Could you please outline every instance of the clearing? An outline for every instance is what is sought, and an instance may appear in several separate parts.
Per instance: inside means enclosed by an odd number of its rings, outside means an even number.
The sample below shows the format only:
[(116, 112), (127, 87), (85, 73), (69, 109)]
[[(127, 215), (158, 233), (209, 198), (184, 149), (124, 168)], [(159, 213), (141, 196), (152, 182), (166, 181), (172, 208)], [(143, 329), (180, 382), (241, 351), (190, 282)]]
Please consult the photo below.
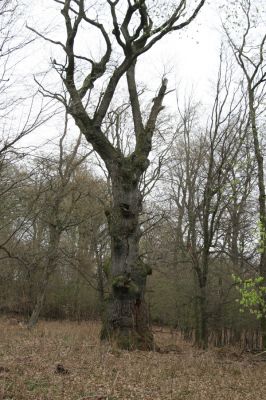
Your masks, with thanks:
[(178, 333), (156, 329), (156, 342), (162, 347), (162, 352), (133, 352), (121, 351), (107, 344), (100, 344), (98, 339), (99, 331), (99, 323), (86, 322), (79, 324), (75, 322), (42, 322), (31, 332), (22, 326), (12, 323), (6, 318), (0, 318), (0, 400), (116, 400), (120, 399), (153, 400), (187, 399), (192, 400), (224, 399), (229, 400), (266, 400), (266, 359), (259, 355), (248, 354), (232, 348), (214, 349), (204, 352), (196, 349), (181, 339)]

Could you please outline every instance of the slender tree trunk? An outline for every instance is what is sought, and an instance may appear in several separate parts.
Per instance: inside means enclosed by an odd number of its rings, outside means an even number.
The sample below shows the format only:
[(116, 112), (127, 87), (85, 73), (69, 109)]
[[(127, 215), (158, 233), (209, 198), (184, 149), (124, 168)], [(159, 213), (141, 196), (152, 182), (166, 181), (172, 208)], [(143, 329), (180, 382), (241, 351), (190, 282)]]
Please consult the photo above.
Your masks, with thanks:
[(208, 325), (207, 302), (207, 288), (206, 283), (201, 276), (198, 280), (198, 294), (196, 298), (195, 305), (195, 320), (196, 324), (195, 329), (195, 343), (199, 348), (206, 349), (208, 348)]
[(203, 284), (200, 288), (200, 342), (199, 344), (201, 348), (206, 349), (208, 348), (208, 326), (207, 305), (207, 291), (206, 284)]
[(199, 278), (198, 273), (199, 271), (194, 268), (193, 267), (194, 283), (194, 295), (193, 299), (194, 317), (194, 322), (195, 336), (194, 341), (195, 339), (194, 345), (199, 346), (201, 336), (200, 333), (200, 319), (201, 321), (200, 314), (200, 303), (199, 298), (200, 300), (199, 287)]
[(104, 302), (104, 293), (105, 295), (104, 288), (104, 282), (103, 267), (102, 262), (97, 262), (97, 286), (99, 297), (99, 299), (101, 307)]
[(74, 315), (72, 315), (72, 319), (74, 316), (74, 319), (78, 321), (79, 324), (81, 320), (80, 299), (80, 291), (81, 287), (80, 282), (80, 275), (78, 271), (76, 271), (75, 287), (74, 296)]
[(197, 313), (196, 318), (196, 325), (195, 344), (199, 347), (204, 349), (208, 349), (208, 324), (207, 301), (207, 290), (208, 268), (208, 253), (204, 254), (201, 261), (198, 260), (194, 266), (195, 272), (197, 279), (197, 286), (198, 286), (197, 290), (196, 313)]
[(50, 276), (54, 271), (56, 267), (58, 254), (58, 250), (60, 238), (60, 231), (54, 225), (50, 225), (50, 232), (48, 253), (48, 257), (43, 272), (42, 281), (40, 285), (39, 290), (34, 308), (30, 318), (27, 324), (28, 328), (33, 328), (37, 323), (42, 309), (45, 301), (46, 292), (48, 287), (49, 281)]
[[(201, 338), (200, 322), (201, 318), (200, 318), (199, 299), (199, 295), (196, 295), (194, 299), (194, 313), (195, 339), (195, 345), (199, 347), (200, 347)], [(197, 289), (198, 291), (198, 286)]]
[[(265, 189), (264, 176), (264, 162), (261, 147), (260, 147), (258, 131), (256, 123), (256, 111), (254, 107), (254, 92), (250, 85), (248, 89), (249, 93), (249, 106), (250, 116), (253, 138), (254, 148), (258, 171), (257, 174), (259, 193), (259, 210), (260, 246), (261, 257), (260, 258), (260, 276), (264, 278), (264, 284), (266, 287), (266, 205), (265, 201), (266, 197)], [(266, 317), (264, 314), (261, 320), (261, 325), (262, 341), (263, 349), (266, 349)], [(264, 300), (266, 303), (266, 294)]]
[(46, 265), (45, 268), (43, 275), (41, 286), (38, 293), (35, 305), (27, 325), (29, 329), (30, 328), (33, 328), (37, 323), (42, 309), (44, 304), (46, 292), (48, 286), (49, 280), (48, 265)]
[(152, 350), (154, 345), (152, 332), (149, 326), (148, 309), (145, 299), (145, 288), (147, 275), (151, 272), (146, 264), (139, 259), (139, 243), (140, 239), (139, 220), (139, 214), (141, 210), (142, 197), (138, 188), (138, 183), (126, 177), (122, 178), (120, 174), (113, 173), (112, 178), (113, 202), (112, 209), (107, 214), (111, 239), (111, 251), (112, 255), (111, 270), (111, 294), (107, 303), (102, 333), (102, 338), (114, 338), (119, 347), (131, 350), (135, 349)]
[(237, 205), (234, 205), (234, 209), (232, 214), (231, 215), (231, 223), (232, 227), (231, 240), (230, 253), (232, 262), (235, 267), (237, 267), (239, 263), (238, 245), (239, 227), (239, 216), (237, 213), (236, 209)]
[(101, 312), (102, 314), (102, 308), (103, 310), (105, 292), (104, 277), (104, 270), (103, 263), (102, 250), (101, 245), (98, 249), (99, 244), (97, 239), (97, 235), (94, 231), (93, 236), (93, 243), (94, 253), (96, 258), (96, 262), (97, 272), (96, 270), (97, 276), (97, 287), (99, 300), (100, 304)]

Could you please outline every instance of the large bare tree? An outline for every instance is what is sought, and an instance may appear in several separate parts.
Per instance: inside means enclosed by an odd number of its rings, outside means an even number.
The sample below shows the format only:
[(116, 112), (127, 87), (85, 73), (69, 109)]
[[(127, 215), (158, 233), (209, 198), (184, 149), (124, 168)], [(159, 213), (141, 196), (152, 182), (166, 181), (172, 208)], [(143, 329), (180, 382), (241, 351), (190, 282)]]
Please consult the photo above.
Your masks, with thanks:
[[(147, 118), (141, 109), (136, 74), (136, 68), (139, 57), (150, 49), (165, 36), (171, 32), (178, 31), (188, 26), (196, 17), (204, 4), (205, 0), (192, 1), (164, 2), (162, 11), (162, 3), (145, 0), (108, 0), (99, 4), (84, 0), (53, 0), (62, 6), (61, 13), (64, 19), (66, 34), (66, 42), (57, 41), (34, 29), (29, 28), (40, 36), (58, 46), (63, 50), (65, 61), (53, 60), (53, 64), (60, 76), (69, 95), (69, 101), (65, 105), (83, 134), (104, 162), (109, 173), (112, 185), (112, 203), (110, 209), (106, 210), (111, 240), (111, 264), (112, 294), (107, 302), (102, 337), (115, 339), (119, 346), (128, 349), (136, 348), (150, 349), (154, 347), (153, 336), (148, 323), (147, 309), (144, 298), (147, 274), (151, 271), (139, 257), (139, 242), (140, 238), (139, 217), (142, 206), (142, 197), (139, 186), (141, 178), (149, 165), (149, 157), (152, 147), (152, 141), (158, 115), (163, 108), (162, 104), (167, 91), (167, 79), (163, 78), (157, 95), (153, 98)], [(108, 140), (102, 128), (118, 86), (124, 76), (130, 101), (134, 131), (135, 149), (129, 154), (125, 154)], [(97, 61), (90, 56), (83, 41), (84, 51), (80, 56), (78, 49), (80, 36), (89, 41), (89, 50), (93, 49), (93, 39), (89, 39), (92, 28), (99, 32), (105, 50)], [(60, 94), (53, 93), (42, 86), (44, 94), (62, 100)]]

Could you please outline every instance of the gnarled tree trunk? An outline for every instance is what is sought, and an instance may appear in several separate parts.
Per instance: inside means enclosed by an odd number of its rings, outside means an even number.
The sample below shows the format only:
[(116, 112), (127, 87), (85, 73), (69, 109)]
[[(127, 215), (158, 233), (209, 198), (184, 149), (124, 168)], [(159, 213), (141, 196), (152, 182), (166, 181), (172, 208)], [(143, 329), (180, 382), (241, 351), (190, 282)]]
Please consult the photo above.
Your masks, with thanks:
[(108, 220), (109, 228), (111, 239), (111, 251), (112, 255), (111, 268), (111, 294), (107, 301), (103, 327), (102, 332), (102, 338), (114, 338), (119, 347), (126, 349), (135, 349), (152, 350), (154, 345), (152, 332), (149, 326), (148, 309), (145, 300), (145, 294), (146, 278), (151, 272), (150, 268), (139, 258), (139, 243), (140, 239), (139, 216), (141, 209), (142, 197), (138, 187), (138, 180), (133, 172), (127, 175), (120, 172), (118, 168), (114, 168), (111, 174), (112, 178), (113, 201), (112, 208), (106, 212)]

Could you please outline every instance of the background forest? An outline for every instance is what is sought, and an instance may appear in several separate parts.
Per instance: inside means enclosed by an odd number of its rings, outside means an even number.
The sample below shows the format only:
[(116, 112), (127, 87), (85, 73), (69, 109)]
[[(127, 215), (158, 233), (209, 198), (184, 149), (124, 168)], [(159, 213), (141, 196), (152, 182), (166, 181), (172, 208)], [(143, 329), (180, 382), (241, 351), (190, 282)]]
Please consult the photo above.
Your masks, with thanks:
[[(137, 186), (143, 202), (139, 217), (140, 238), (139, 258), (145, 267), (148, 278), (145, 296), (151, 324), (168, 326), (181, 332), (184, 338), (206, 348), (209, 343), (219, 346), (238, 344), (251, 349), (261, 348), (265, 343), (265, 290), (265, 280), (256, 281), (259, 277), (266, 278), (266, 218), (264, 177), (266, 72), (265, 67), (265, 7), (259, 1), (256, 6), (248, 0), (239, 0), (233, 5), (225, 4), (220, 10), (223, 43), (217, 53), (217, 68), (207, 100), (201, 99), (191, 90), (181, 96), (171, 83), (164, 90), (165, 79), (157, 92), (151, 94), (143, 82), (133, 88), (128, 74), (129, 96), (123, 84), (115, 94), (101, 123), (101, 131), (110, 144), (127, 159), (134, 152), (137, 112), (131, 104), (138, 98), (143, 119), (149, 122), (161, 94), (174, 93), (174, 105), (164, 107), (160, 104), (154, 121), (153, 146), (149, 154), (150, 165), (142, 170)], [(112, 247), (108, 217), (114, 189), (114, 173), (108, 162), (100, 155), (96, 145), (85, 138), (74, 111), (69, 105), (68, 87), (55, 94), (46, 80), (49, 71), (62, 77), (64, 67), (58, 59), (50, 59), (47, 51), (48, 71), (41, 65), (34, 77), (21, 71), (34, 46), (40, 46), (44, 38), (50, 45), (58, 45), (56, 35), (51, 33), (51, 25), (46, 31), (30, 25), (26, 28), (25, 12), (18, 2), (5, 0), (0, 3), (0, 76), (0, 285), (0, 312), (26, 322), (29, 328), (35, 326), (39, 318), (80, 321), (101, 319), (113, 286)], [(57, 135), (42, 148), (32, 139), (30, 145), (27, 136), (36, 137), (56, 127)], [(260, 294), (262, 298), (239, 303), (244, 282), (250, 282), (245, 293)], [(97, 105), (89, 93), (88, 109), (96, 115), (101, 108), (102, 92)], [(101, 67), (100, 63), (89, 60), (92, 68)], [(80, 92), (94, 88), (94, 81), (91, 87), (81, 86)], [(55, 1), (60, 8), (68, 2)], [(80, 68), (77, 81), (84, 79)], [(85, 55), (80, 57), (82, 64), (88, 61)], [(78, 126), (74, 126), (71, 115)], [(76, 6), (83, 2), (74, 1)]]

